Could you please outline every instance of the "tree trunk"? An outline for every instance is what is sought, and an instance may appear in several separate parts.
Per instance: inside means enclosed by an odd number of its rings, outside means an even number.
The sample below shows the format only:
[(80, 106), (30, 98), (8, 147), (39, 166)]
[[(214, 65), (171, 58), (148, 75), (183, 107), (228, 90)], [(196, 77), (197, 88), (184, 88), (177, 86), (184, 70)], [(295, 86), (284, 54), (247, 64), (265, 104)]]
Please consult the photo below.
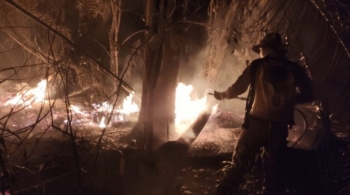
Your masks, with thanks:
[(153, 120), (154, 94), (157, 81), (158, 80), (161, 63), (162, 53), (162, 43), (157, 43), (159, 38), (158, 29), (157, 16), (159, 5), (157, 0), (148, 0), (146, 7), (146, 24), (149, 28), (147, 35), (147, 40), (149, 40), (146, 50), (145, 71), (146, 75), (144, 75), (143, 92), (142, 96), (144, 101), (141, 106), (142, 112), (145, 116), (141, 116), (140, 119), (144, 119), (144, 121), (140, 121), (144, 124), (145, 140), (144, 146), (147, 151), (152, 151), (153, 145)]
[(170, 24), (170, 28), (165, 35), (163, 46), (163, 58), (159, 81), (158, 80), (156, 91), (157, 96), (155, 97), (157, 104), (154, 109), (155, 109), (155, 136), (157, 144), (161, 144), (170, 139), (176, 138), (175, 127), (175, 101), (176, 89), (178, 82), (178, 73), (180, 65), (180, 48), (184, 41), (182, 41), (184, 35), (180, 35), (184, 28), (182, 25), (176, 23), (183, 15), (183, 11), (182, 0), (178, 0), (176, 1), (167, 1), (167, 3), (164, 3), (163, 12), (166, 13), (163, 17), (167, 24)]
[(110, 51), (111, 55), (110, 66), (111, 73), (112, 71), (117, 77), (119, 73), (118, 68), (119, 68), (118, 63), (119, 42), (118, 38), (120, 23), (121, 16), (121, 12), (120, 9), (122, 0), (116, 0), (116, 2), (112, 1), (109, 3), (111, 4), (112, 18), (111, 28), (109, 33)]
[[(174, 124), (175, 114), (175, 92), (177, 84), (177, 77), (179, 68), (180, 50), (180, 44), (178, 32), (182, 30), (182, 27), (176, 26), (175, 22), (179, 19), (183, 12), (181, 4), (183, 0), (179, 1), (155, 0), (148, 0), (146, 6), (146, 24), (149, 28), (147, 36), (149, 41), (146, 51), (145, 70), (145, 74), (143, 82), (143, 86), (141, 108), (139, 118), (137, 124), (130, 134), (129, 138), (137, 138), (140, 142), (145, 141), (143, 144), (147, 150), (152, 150), (155, 140), (160, 144), (166, 140), (168, 127)], [(142, 141), (142, 135), (146, 136)], [(170, 30), (164, 28), (167, 28), (171, 26)], [(166, 23), (168, 27), (164, 26)]]

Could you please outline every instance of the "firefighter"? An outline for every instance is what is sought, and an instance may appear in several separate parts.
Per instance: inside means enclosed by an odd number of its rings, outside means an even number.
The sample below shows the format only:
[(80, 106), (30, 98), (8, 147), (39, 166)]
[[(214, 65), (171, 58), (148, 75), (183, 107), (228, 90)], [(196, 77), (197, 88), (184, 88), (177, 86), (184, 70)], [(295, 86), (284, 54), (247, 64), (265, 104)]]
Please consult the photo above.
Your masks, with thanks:
[(311, 79), (308, 75), (303, 67), (296, 63), (289, 61), (286, 56), (287, 50), (280, 33), (268, 33), (261, 39), (260, 44), (253, 46), (253, 51), (259, 53), (261, 58), (254, 60), (243, 72), (236, 81), (226, 91), (222, 92), (214, 91), (214, 97), (218, 100), (237, 98), (241, 94), (249, 89), (246, 105), (246, 111), (245, 118), (241, 133), (234, 150), (232, 168), (229, 170), (217, 189), (218, 195), (223, 195), (232, 194), (233, 186), (243, 180), (246, 173), (250, 171), (255, 162), (255, 157), (261, 152), (260, 148), (264, 148), (263, 166), (265, 175), (264, 182), (264, 194), (285, 194), (285, 189), (283, 183), (282, 162), (287, 146), (288, 129), (294, 124), (294, 108), (295, 104), (309, 102), (313, 101), (313, 92)]

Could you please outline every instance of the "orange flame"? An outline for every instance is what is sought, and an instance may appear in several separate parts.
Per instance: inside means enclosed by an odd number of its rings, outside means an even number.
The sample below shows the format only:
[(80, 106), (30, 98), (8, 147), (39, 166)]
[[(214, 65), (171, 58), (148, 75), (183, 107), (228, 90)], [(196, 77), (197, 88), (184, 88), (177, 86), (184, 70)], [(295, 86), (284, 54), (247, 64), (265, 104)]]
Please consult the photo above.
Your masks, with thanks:
[(204, 97), (199, 99), (195, 99), (191, 98), (191, 94), (193, 91), (193, 86), (191, 85), (186, 85), (180, 82), (177, 87), (176, 90), (175, 112), (176, 116), (175, 121), (175, 131), (179, 134), (181, 134), (185, 132), (196, 119), (199, 115), (200, 113), (206, 109), (207, 105), (207, 98), (205, 95)]
[(32, 104), (33, 103), (39, 103), (43, 101), (45, 97), (45, 92), (47, 85), (47, 80), (43, 80), (38, 83), (36, 88), (33, 88), (26, 91), (22, 91), (17, 93), (16, 96), (5, 102), (5, 105), (16, 105), (23, 104), (24, 106), (28, 106)]
[(122, 108), (121, 111), (120, 109), (121, 113), (126, 114), (136, 113), (139, 112), (139, 108), (137, 104), (136, 103), (132, 101), (134, 94), (135, 93), (130, 93), (130, 95), (125, 98), (123, 102)]

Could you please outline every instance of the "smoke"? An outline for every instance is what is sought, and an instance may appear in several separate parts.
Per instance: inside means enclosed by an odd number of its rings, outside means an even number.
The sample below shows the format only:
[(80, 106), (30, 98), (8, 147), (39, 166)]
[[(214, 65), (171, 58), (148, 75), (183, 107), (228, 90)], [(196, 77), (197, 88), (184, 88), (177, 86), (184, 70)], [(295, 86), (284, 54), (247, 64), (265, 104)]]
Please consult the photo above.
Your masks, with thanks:
[[(201, 37), (195, 34), (189, 34), (194, 38), (203, 39), (201, 41), (207, 43), (203, 45), (197, 50), (188, 52), (186, 57), (182, 61), (179, 72), (179, 82), (192, 85), (194, 86), (194, 96), (199, 96), (199, 98), (204, 96), (207, 89), (212, 89), (220, 92), (224, 91), (235, 82), (240, 75), (250, 62), (258, 57), (258, 55), (252, 52), (251, 49), (252, 44), (248, 43), (240, 42), (229, 43), (227, 40), (227, 30), (220, 25), (213, 23), (211, 27), (205, 32), (207, 32), (206, 36)], [(227, 110), (243, 110), (245, 104), (240, 100), (227, 100), (220, 102), (219, 108)], [(211, 33), (222, 34), (221, 36), (212, 36)], [(215, 50), (215, 48), (219, 48), (218, 44), (222, 48)], [(247, 94), (242, 94), (243, 98)], [(217, 23), (221, 23), (219, 19)]]

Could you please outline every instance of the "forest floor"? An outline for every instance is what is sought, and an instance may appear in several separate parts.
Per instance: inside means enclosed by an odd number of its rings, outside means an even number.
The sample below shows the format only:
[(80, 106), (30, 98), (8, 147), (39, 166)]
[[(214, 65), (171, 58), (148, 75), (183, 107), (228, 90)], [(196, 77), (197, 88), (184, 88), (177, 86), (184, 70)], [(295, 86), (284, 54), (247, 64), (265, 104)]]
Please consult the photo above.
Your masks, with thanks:
[[(15, 192), (22, 195), (41, 194), (65, 194), (141, 195), (183, 195), (187, 194), (200, 195), (215, 195), (216, 187), (222, 179), (225, 172), (230, 163), (233, 148), (240, 131), (241, 118), (229, 121), (222, 119), (228, 116), (224, 114), (214, 120), (221, 120), (221, 122), (206, 126), (190, 147), (175, 141), (165, 143), (158, 149), (148, 155), (142, 150), (119, 141), (121, 137), (129, 133), (133, 125), (129, 123), (107, 130), (101, 140), (101, 130), (77, 132), (80, 138), (75, 140), (73, 145), (71, 137), (53, 131), (38, 135), (32, 134), (22, 145), (22, 150), (15, 144), (13, 149), (9, 140), (7, 150), (12, 152), (8, 159), (13, 177), (12, 182)], [(322, 194), (323, 189), (316, 152), (312, 150), (291, 149), (288, 151), (286, 163), (287, 194), (296, 195), (303, 195)], [(254, 170), (246, 176), (246, 180), (242, 182), (233, 194), (240, 195), (259, 194), (262, 188), (263, 174), (261, 163), (258, 163)]]
[[(176, 195), (190, 194), (199, 195), (216, 195), (216, 187), (222, 179), (225, 172), (229, 166), (231, 158), (231, 154), (216, 154), (204, 156), (193, 155), (186, 158), (182, 156), (180, 161), (177, 154), (172, 153), (174, 156), (162, 161), (155, 166), (151, 163), (140, 162), (143, 164), (139, 175), (132, 178), (129, 174), (125, 179), (125, 186), (126, 194), (146, 194), (163, 195), (167, 194)], [(288, 150), (288, 157), (285, 169), (287, 186), (285, 194), (298, 195), (302, 195), (323, 194), (323, 189), (321, 177), (317, 161), (316, 153), (311, 151), (303, 151), (292, 149)], [(233, 188), (230, 194), (235, 195), (253, 195), (262, 193), (262, 182), (264, 178), (261, 163), (258, 163), (251, 172), (244, 176), (246, 180), (241, 182), (237, 188)]]

